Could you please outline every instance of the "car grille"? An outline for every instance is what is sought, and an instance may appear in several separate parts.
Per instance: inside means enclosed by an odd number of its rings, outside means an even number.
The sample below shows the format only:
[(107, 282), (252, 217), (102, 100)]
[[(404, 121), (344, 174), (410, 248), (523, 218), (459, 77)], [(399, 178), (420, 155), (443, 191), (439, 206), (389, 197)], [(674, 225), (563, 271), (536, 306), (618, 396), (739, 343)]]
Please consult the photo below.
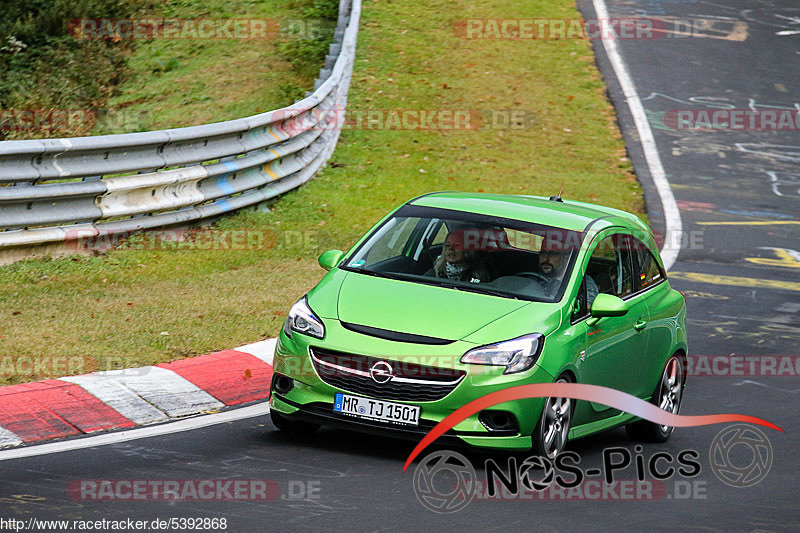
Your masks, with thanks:
[[(329, 385), (357, 394), (381, 399), (414, 402), (427, 402), (440, 400), (450, 393), (466, 375), (465, 371), (423, 365), (402, 361), (393, 361), (375, 357), (343, 353), (310, 346), (311, 359), (320, 378)], [(382, 384), (371, 377), (370, 371), (376, 363), (382, 363), (382, 369), (391, 368), (391, 378)], [(378, 374), (378, 379), (386, 379), (385, 375)]]

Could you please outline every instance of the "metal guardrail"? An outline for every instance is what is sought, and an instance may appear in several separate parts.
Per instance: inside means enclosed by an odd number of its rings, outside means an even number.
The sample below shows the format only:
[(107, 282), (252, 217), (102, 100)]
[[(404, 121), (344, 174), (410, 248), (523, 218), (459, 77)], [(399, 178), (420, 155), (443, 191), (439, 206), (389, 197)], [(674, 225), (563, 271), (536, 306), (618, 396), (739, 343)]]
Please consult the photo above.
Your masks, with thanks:
[(310, 179), (326, 163), (337, 143), (340, 128), (323, 125), (320, 118), (344, 110), (353, 66), (361, 4), (360, 0), (342, 0), (333, 42), (313, 92), (289, 107), (245, 118), (198, 126), (128, 134), (59, 139), (0, 141), (0, 249), (54, 243), (106, 233), (131, 232), (197, 221), (254, 205), (293, 189)]

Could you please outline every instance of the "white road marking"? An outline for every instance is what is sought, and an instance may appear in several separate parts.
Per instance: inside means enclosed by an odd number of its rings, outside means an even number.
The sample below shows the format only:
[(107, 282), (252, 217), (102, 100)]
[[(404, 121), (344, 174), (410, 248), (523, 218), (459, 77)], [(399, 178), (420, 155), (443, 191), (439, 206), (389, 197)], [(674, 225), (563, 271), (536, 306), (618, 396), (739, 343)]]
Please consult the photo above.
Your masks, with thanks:
[(142, 425), (166, 421), (170, 418), (162, 411), (156, 408), (150, 403), (146, 401), (125, 386), (116, 377), (94, 374), (62, 377), (61, 380), (76, 384), (138, 425)]
[(792, 394), (800, 393), (800, 389), (785, 389), (777, 387), (756, 381), (752, 380), (744, 380), (733, 385), (738, 386), (750, 384), (751, 385), (755, 385)]
[(686, 16), (693, 17), (703, 19), (715, 19), (731, 21), (737, 21), (740, 20), (732, 17), (712, 15), (702, 14), (694, 14), (690, 13)]
[(735, 147), (740, 151), (755, 154), (772, 159), (784, 161), (800, 161), (800, 147), (791, 145), (782, 145), (767, 143), (735, 143)]
[(788, 249), (775, 247), (759, 247), (759, 249), (783, 251), (796, 261), (800, 263), (800, 252), (792, 249)]
[(197, 414), (206, 411), (223, 408), (224, 404), (173, 371), (160, 367), (151, 366), (135, 369), (129, 369), (98, 372), (92, 374), (108, 379), (112, 379), (142, 398), (146, 401), (167, 414), (171, 418)]
[(15, 446), (22, 444), (22, 440), (18, 436), (12, 432), (0, 426), (0, 448)]
[(800, 24), (800, 17), (788, 16), (783, 15), (779, 14), (775, 14), (775, 17), (785, 19), (783, 20), (787, 20), (792, 24)]
[(777, 312), (784, 313), (795, 313), (800, 312), (800, 303), (792, 302), (787, 302), (782, 304), (777, 308)]
[(195, 417), (160, 425), (114, 432), (88, 437), (32, 446), (0, 451), (0, 461), (50, 454), (129, 441), (139, 439), (187, 431), (253, 417), (263, 416), (269, 413), (269, 407), (267, 401), (254, 405), (219, 413)]
[(274, 353), (277, 341), (277, 338), (273, 338), (242, 346), (234, 349), (234, 350), (250, 354), (258, 358), (271, 366), (273, 365), (273, 361)]
[[(628, 70), (620, 54), (616, 39), (603, 39), (603, 44), (629, 107), (638, 132), (648, 167), (662, 204), (666, 223), (665, 235), (661, 254), (665, 269), (669, 270), (675, 262), (679, 254), (682, 236), (682, 222), (680, 212), (668, 181), (645, 111)], [(609, 20), (609, 15), (604, 0), (592, 0), (598, 20)]]

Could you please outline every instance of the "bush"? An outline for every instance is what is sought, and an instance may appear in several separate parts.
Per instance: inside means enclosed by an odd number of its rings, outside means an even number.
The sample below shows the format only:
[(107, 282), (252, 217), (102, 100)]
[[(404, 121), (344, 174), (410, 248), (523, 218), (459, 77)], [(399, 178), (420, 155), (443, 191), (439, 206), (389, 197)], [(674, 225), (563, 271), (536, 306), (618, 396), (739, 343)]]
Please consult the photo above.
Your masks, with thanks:
[(317, 21), (313, 35), (291, 36), (286, 40), (278, 44), (278, 51), (298, 70), (314, 71), (320, 68), (328, 51), (329, 45), (332, 41), (338, 15), (339, 0), (301, 0), (294, 4), (303, 19)]
[[(80, 18), (118, 18), (129, 17), (143, 4), (143, 0), (3, 0), (3, 14), (0, 20), (0, 108), (3, 114), (0, 125), (0, 138), (28, 138), (49, 136), (49, 131), (15, 131), (13, 123), (7, 121), (20, 110), (58, 109), (83, 110), (102, 106), (126, 73), (125, 59), (129, 45), (126, 41), (76, 39), (68, 33), (68, 21)], [(52, 133), (54, 137), (68, 134), (83, 134), (87, 132), (67, 129)]]

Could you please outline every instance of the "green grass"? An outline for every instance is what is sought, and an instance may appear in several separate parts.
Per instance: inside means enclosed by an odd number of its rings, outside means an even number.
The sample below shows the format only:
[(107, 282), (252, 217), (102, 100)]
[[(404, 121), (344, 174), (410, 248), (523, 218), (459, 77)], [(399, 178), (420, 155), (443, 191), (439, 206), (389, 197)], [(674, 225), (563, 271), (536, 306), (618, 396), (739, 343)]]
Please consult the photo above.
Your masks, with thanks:
[[(588, 42), (569, 40), (537, 41), (463, 41), (452, 32), (453, 21), (469, 17), (514, 18), (573, 18), (579, 16), (570, 1), (538, 0), (522, 4), (509, 0), (491, 0), (478, 4), (466, 0), (368, 1), (364, 3), (358, 51), (347, 107), (354, 110), (422, 109), (527, 110), (534, 120), (524, 128), (456, 131), (343, 131), (331, 165), (305, 186), (274, 201), (269, 212), (248, 210), (218, 222), (217, 228), (274, 232), (278, 245), (266, 251), (151, 251), (117, 250), (100, 256), (28, 261), (0, 267), (0, 322), (0, 355), (85, 355), (101, 360), (99, 367), (151, 364), (228, 348), (276, 335), (290, 305), (325, 274), (316, 264), (317, 254), (327, 248), (346, 249), (390, 208), (414, 196), (434, 190), (456, 190), (550, 195), (563, 186), (565, 197), (594, 202), (642, 213), (641, 191), (634, 178)], [(154, 81), (167, 95), (145, 85), (124, 89), (142, 110), (152, 109), (160, 126), (185, 125), (185, 120), (219, 120), (266, 110), (277, 101), (253, 89), (248, 77), (259, 61), (256, 51), (247, 60), (229, 61), (224, 102), (217, 103), (219, 88), (207, 87), (205, 93), (190, 83), (192, 100), (183, 105), (176, 81)], [(210, 79), (198, 67), (217, 63), (210, 57), (225, 50), (212, 47), (207, 55), (181, 60), (181, 68), (159, 75)], [(207, 94), (214, 102), (209, 106), (193, 100)], [(27, 376), (6, 376), (6, 382), (25, 381)]]
[[(125, 63), (133, 43), (126, 41), (76, 39), (68, 33), (69, 21), (80, 18), (102, 17), (127, 19), (135, 16), (148, 0), (3, 0), (0, 12), (0, 124), (0, 140), (85, 135), (92, 126), (90, 110), (102, 106), (129, 72)], [(36, 118), (25, 120), (25, 110), (36, 111)]]
[[(289, 105), (303, 96), (317, 74), (329, 39), (299, 39), (283, 34), (274, 39), (198, 39), (146, 40), (137, 42), (136, 52), (129, 58), (128, 66), (133, 73), (108, 104), (111, 114), (106, 122), (100, 122), (92, 134), (118, 133), (187, 126), (238, 118)], [(339, 4), (331, 0), (242, 0), (235, 2), (224, 0), (170, 0), (152, 5), (150, 15), (178, 19), (267, 19), (289, 27), (288, 22), (301, 19), (318, 20), (321, 14), (316, 4)], [(313, 49), (300, 61), (292, 61), (291, 51), (306, 43)]]

